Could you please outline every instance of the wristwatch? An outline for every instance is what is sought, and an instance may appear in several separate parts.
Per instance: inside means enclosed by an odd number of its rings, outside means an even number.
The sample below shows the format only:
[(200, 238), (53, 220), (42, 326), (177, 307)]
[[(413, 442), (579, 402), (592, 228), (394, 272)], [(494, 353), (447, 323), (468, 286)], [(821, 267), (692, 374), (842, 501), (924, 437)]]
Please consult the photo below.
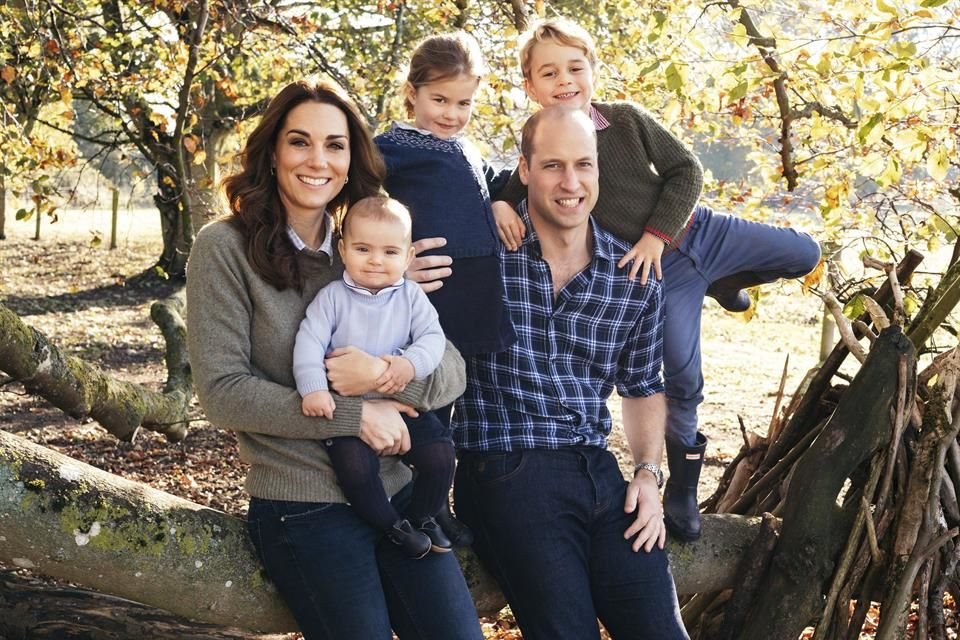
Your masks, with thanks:
[(634, 478), (640, 470), (644, 470), (653, 474), (658, 488), (662, 488), (664, 481), (664, 476), (660, 466), (653, 463), (643, 462), (635, 465), (634, 470)]

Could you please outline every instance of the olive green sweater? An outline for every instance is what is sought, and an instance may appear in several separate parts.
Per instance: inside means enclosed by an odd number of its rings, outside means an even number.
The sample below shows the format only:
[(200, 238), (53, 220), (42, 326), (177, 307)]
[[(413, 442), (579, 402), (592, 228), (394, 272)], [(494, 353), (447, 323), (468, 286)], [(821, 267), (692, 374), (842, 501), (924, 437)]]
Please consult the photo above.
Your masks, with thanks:
[[(611, 125), (598, 131), (599, 195), (592, 214), (603, 227), (620, 238), (634, 243), (647, 231), (659, 237), (669, 246), (676, 246), (683, 234), (702, 189), (703, 175), (701, 165), (691, 150), (659, 123), (650, 113), (632, 102), (592, 103), (598, 111)], [(499, 198), (516, 204), (526, 197), (526, 189), (515, 170), (508, 184), (499, 194)]]
[[(362, 400), (338, 396), (333, 420), (303, 416), (292, 370), (294, 339), (306, 308), (320, 288), (341, 275), (342, 264), (323, 253), (305, 249), (298, 254), (299, 265), (307, 280), (302, 294), (293, 289), (279, 291), (259, 277), (248, 264), (243, 236), (224, 220), (206, 225), (197, 235), (187, 268), (188, 346), (197, 395), (210, 423), (237, 432), (241, 458), (251, 466), (244, 485), (248, 493), (259, 498), (309, 502), (345, 502), (321, 439), (359, 435)], [(411, 382), (398, 399), (420, 408), (434, 408), (451, 403), (465, 388), (464, 362), (450, 343), (437, 370), (428, 378)], [(397, 457), (381, 458), (381, 477), (388, 495), (393, 495), (411, 479), (410, 471)]]

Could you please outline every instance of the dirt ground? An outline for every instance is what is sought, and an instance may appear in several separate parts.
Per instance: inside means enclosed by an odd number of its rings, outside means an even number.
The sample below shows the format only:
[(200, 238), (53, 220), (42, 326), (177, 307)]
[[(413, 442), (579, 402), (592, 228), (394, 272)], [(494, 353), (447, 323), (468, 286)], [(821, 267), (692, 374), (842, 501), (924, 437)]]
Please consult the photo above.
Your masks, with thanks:
[[(151, 215), (124, 222), (118, 249), (90, 245), (91, 227), (103, 224), (101, 217), (44, 227), (41, 241), (32, 241), (33, 224), (7, 221), (7, 240), (0, 242), (0, 300), (69, 353), (99, 364), (117, 377), (159, 389), (163, 383), (162, 337), (149, 318), (149, 304), (169, 290), (163, 286), (140, 288), (127, 285), (127, 279), (151, 267), (160, 250), (156, 232)], [(712, 300), (705, 301), (702, 327), (706, 400), (700, 409), (701, 427), (710, 440), (700, 498), (710, 495), (727, 462), (737, 453), (742, 442), (738, 417), (748, 429), (764, 433), (771, 419), (785, 359), (789, 356), (785, 404), (805, 373), (818, 359), (822, 308), (817, 297), (803, 294), (797, 282), (764, 286), (756, 316), (749, 322), (721, 310)], [(0, 376), (0, 427), (94, 465), (194, 501), (238, 515), (246, 508), (241, 486), (244, 470), (237, 457), (234, 436), (202, 422), (199, 408), (189, 436), (174, 446), (147, 432), (133, 444), (117, 442), (95, 423), (72, 420), (40, 399), (25, 395), (21, 386)], [(630, 459), (620, 430), (616, 428), (610, 444), (626, 468)], [(507, 638), (497, 630), (509, 623), (487, 621), (489, 638)], [(618, 401), (612, 400), (611, 408), (618, 417)]]

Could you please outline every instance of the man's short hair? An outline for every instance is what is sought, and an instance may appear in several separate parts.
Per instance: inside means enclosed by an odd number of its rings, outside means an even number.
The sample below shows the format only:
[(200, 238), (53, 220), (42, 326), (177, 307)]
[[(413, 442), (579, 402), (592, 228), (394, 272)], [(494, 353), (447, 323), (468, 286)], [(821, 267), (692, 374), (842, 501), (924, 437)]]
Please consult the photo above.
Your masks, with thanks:
[(543, 122), (570, 121), (561, 124), (561, 126), (570, 126), (578, 122), (590, 131), (596, 145), (596, 129), (592, 119), (581, 110), (567, 105), (555, 105), (542, 109), (530, 116), (523, 126), (521, 134), (521, 154), (529, 164), (534, 150), (534, 138), (539, 127)]

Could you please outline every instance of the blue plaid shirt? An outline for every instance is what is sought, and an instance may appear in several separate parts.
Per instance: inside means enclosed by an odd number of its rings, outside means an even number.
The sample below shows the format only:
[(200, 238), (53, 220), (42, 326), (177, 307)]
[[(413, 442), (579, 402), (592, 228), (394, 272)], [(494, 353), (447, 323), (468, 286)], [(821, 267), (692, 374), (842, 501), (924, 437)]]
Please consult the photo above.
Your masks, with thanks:
[(542, 259), (539, 241), (531, 225), (524, 200), (518, 208), (528, 232), (518, 252), (500, 251), (506, 300), (519, 340), (506, 351), (467, 358), (467, 388), (455, 407), (453, 436), (457, 448), (478, 451), (504, 451), (535, 448), (555, 449), (570, 446), (604, 446), (613, 423), (606, 402), (615, 387), (623, 397), (644, 397), (664, 391), (661, 375), (663, 310), (661, 283), (651, 276), (646, 285), (627, 280), (627, 272), (616, 265), (630, 247), (599, 227), (591, 217), (594, 256), (592, 262), (565, 285), (554, 302), (550, 266)]

